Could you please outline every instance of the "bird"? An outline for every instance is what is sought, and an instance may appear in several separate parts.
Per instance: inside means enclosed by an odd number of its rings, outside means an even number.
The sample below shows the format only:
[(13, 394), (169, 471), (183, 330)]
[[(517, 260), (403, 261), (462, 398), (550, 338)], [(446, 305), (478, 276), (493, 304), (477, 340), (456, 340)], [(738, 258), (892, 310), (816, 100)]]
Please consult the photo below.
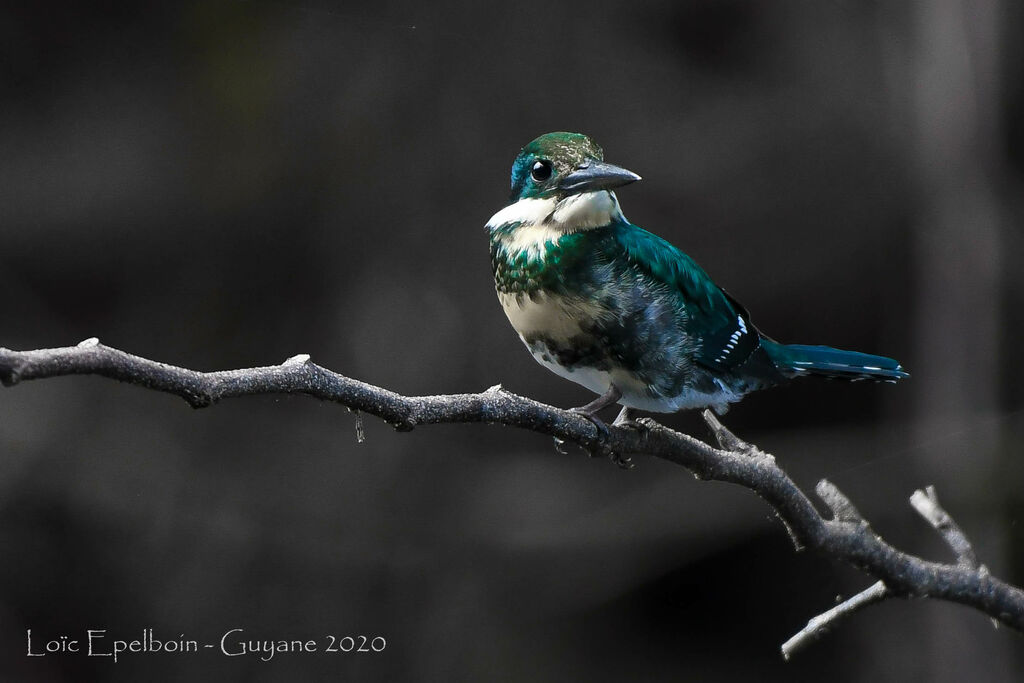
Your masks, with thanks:
[(520, 150), (512, 165), (510, 203), (487, 220), (491, 263), (498, 298), (507, 318), (537, 363), (599, 395), (591, 403), (571, 409), (587, 418), (606, 436), (608, 431), (598, 412), (616, 403), (622, 407), (612, 426), (640, 427), (635, 411), (662, 413), (711, 408), (720, 415), (750, 392), (780, 385), (801, 376), (894, 382), (910, 376), (895, 359), (818, 345), (780, 344), (755, 327), (747, 310), (720, 286), (688, 255), (664, 239), (626, 220), (614, 190), (642, 179), (636, 173), (605, 162), (602, 148), (586, 134), (554, 131), (537, 137)]

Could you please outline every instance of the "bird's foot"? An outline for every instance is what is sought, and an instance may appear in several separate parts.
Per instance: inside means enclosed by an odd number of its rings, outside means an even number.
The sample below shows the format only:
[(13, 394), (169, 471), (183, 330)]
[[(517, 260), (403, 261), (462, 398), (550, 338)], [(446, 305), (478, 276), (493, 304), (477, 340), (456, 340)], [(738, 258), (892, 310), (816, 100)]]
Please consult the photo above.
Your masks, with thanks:
[(614, 385), (610, 385), (608, 390), (604, 394), (593, 401), (583, 406), (571, 408), (570, 411), (581, 415), (593, 424), (597, 430), (598, 439), (602, 441), (607, 439), (609, 432), (606, 424), (596, 416), (598, 412), (618, 401), (622, 396), (622, 392)]
[(582, 416), (592, 423), (596, 428), (599, 441), (605, 441), (609, 435), (609, 431), (607, 425), (593, 413), (597, 411), (588, 410), (588, 406), (578, 407), (570, 408), (570, 412), (578, 414)]
[(745, 441), (737, 436), (720, 422), (710, 410), (706, 408), (702, 415), (719, 445), (724, 450), (768, 461), (774, 464), (774, 456), (761, 450), (755, 446)]
[(628, 455), (622, 454), (616, 451), (608, 450), (607, 454), (610, 460), (621, 469), (629, 470), (634, 468), (635, 466), (631, 459)]
[[(617, 427), (639, 431), (644, 431), (649, 428), (645, 423), (638, 420), (634, 411), (628, 407), (623, 407), (613, 422), (611, 427)], [(609, 453), (610, 459), (619, 467), (625, 469), (632, 469), (634, 465), (629, 457), (613, 451)]]
[[(632, 469), (634, 465), (629, 456), (621, 453), (608, 446), (607, 441), (610, 433), (607, 425), (584, 407), (569, 409), (575, 413), (580, 414), (594, 424), (597, 430), (598, 444), (592, 449), (587, 449), (591, 457), (606, 456), (621, 469)], [(627, 412), (627, 408), (623, 408), (616, 420), (611, 425), (615, 427), (620, 427), (641, 429), (645, 428), (641, 424), (634, 421)], [(623, 414), (627, 416), (622, 420)]]
[(623, 407), (616, 418), (612, 423), (612, 427), (619, 427), (631, 429), (638, 431), (644, 431), (649, 427), (637, 418), (633, 409), (627, 407)]
[[(587, 449), (592, 457), (607, 456), (620, 467), (628, 469), (633, 467), (630, 458), (615, 451), (607, 445), (610, 434), (608, 426), (596, 415), (599, 411), (617, 402), (622, 396), (621, 391), (612, 384), (604, 395), (584, 406), (571, 408), (570, 412), (578, 414), (585, 418), (595, 426), (597, 442), (593, 447)], [(612, 426), (617, 426), (641, 428), (630, 416), (628, 410), (624, 408)], [(564, 442), (556, 438), (555, 447), (560, 453), (564, 453)]]

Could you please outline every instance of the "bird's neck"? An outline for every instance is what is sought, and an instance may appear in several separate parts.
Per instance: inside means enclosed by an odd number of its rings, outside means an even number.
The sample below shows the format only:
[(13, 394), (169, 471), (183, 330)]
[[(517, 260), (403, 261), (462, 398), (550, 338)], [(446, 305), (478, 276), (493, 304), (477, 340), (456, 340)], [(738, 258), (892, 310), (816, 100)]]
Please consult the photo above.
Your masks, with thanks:
[(580, 265), (588, 262), (588, 241), (604, 227), (625, 221), (614, 193), (607, 191), (579, 193), (563, 198), (534, 198), (522, 199), (496, 213), (487, 224), (490, 235), (492, 268), (499, 292), (527, 293), (543, 290), (557, 291), (565, 287)]
[(575, 194), (560, 198), (554, 197), (543, 197), (523, 198), (502, 209), (491, 217), (487, 224), (488, 229), (493, 232), (509, 226), (524, 228), (541, 228), (552, 233), (564, 234), (606, 226), (611, 223), (625, 220), (622, 214), (614, 192), (606, 190)]

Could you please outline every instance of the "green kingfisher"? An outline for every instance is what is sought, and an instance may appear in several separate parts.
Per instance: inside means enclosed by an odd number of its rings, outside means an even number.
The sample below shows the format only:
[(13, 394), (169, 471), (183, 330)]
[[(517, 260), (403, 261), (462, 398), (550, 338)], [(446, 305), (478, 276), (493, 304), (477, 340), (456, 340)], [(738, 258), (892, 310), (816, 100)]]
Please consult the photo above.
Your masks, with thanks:
[(638, 174), (603, 161), (603, 151), (589, 136), (558, 131), (538, 137), (521, 149), (512, 166), (510, 204), (493, 215), (488, 222), (492, 270), (503, 311), (535, 359), (553, 372), (601, 396), (577, 409), (602, 431), (606, 429), (595, 413), (616, 402), (623, 407), (614, 425), (636, 425), (631, 409), (664, 413), (710, 407), (720, 414), (748, 393), (806, 375), (855, 380), (895, 381), (908, 376), (898, 362), (889, 358), (823, 346), (781, 344), (760, 333), (743, 306), (718, 286), (693, 259), (665, 240), (629, 222), (622, 214), (614, 189), (641, 179)]

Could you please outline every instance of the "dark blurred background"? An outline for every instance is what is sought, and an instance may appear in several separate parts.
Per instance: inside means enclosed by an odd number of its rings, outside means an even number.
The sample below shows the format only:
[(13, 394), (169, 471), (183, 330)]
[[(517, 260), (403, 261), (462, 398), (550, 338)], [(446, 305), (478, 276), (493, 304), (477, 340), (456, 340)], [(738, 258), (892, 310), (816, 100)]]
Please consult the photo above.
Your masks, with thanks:
[[(750, 397), (725, 417), (735, 432), (767, 449), (809, 491), (821, 476), (838, 483), (891, 543), (929, 558), (948, 560), (951, 553), (906, 503), (913, 489), (932, 483), (994, 574), (1024, 584), (1024, 368), (1016, 349), (1024, 323), (1021, 226), (1024, 161), (1024, 8), (1008, 0), (900, 2), (694, 0), (659, 3), (338, 3), (336, 2), (6, 3), (0, 11), (0, 345), (18, 349), (69, 345), (91, 336), (142, 356), (204, 370), (273, 364), (299, 352), (334, 370), (408, 394), (474, 391), (496, 384), (558, 406), (580, 405), (592, 397), (534, 364), (507, 323), (494, 296), (483, 223), (506, 203), (509, 167), (520, 146), (551, 129), (588, 132), (604, 145), (607, 158), (645, 176), (618, 193), (626, 216), (684, 248), (751, 310), (762, 329), (782, 341), (828, 344), (898, 357), (914, 376), (898, 386), (807, 381)], [(3, 680), (699, 681), (1017, 681), (1024, 677), (1024, 640), (965, 607), (896, 600), (858, 615), (788, 664), (777, 647), (812, 616), (872, 582), (850, 568), (794, 549), (766, 505), (742, 488), (698, 482), (680, 467), (643, 457), (630, 472), (577, 452), (559, 456), (548, 438), (498, 427), (441, 425), (401, 435), (370, 418), (362, 445), (345, 410), (301, 397), (236, 399), (197, 413), (176, 398), (88, 376), (32, 382), (0, 392), (0, 673)], [(225, 658), (212, 652), (123, 656), (120, 662), (80, 656), (25, 657), (27, 628), (41, 640), (106, 628), (110, 638), (190, 638), (213, 643), (232, 627), (255, 639), (305, 639), (364, 634), (388, 639), (384, 653)], [(696, 415), (675, 415), (666, 424), (706, 437)]]

